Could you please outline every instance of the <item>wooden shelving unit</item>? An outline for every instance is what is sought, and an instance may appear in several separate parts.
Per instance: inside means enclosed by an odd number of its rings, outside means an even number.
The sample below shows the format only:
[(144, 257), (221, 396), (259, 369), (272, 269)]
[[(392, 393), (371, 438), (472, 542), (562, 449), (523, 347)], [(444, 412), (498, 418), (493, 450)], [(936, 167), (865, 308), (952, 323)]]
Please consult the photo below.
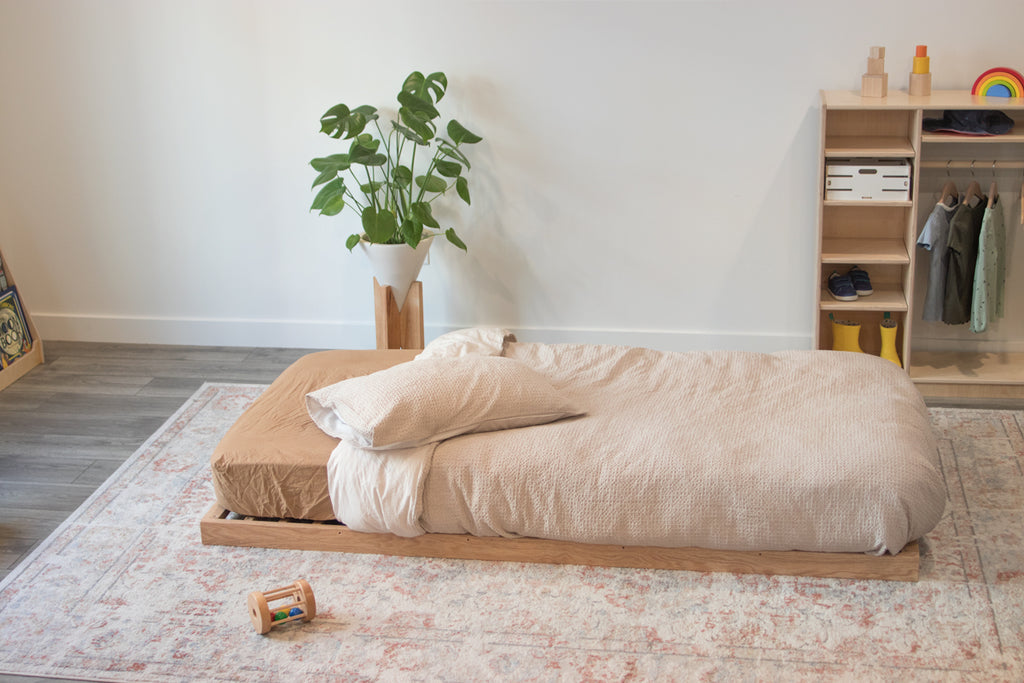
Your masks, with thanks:
[[(23, 376), (34, 367), (44, 362), (43, 343), (35, 327), (21, 291), (19, 289), (18, 294), (20, 301), (22, 312), (32, 340), (31, 350), (16, 358), (10, 365), (0, 370), (0, 390), (2, 390)], [(0, 251), (0, 265), (5, 274), (8, 287), (15, 287), (16, 283), (9, 264)]]
[[(819, 282), (815, 286), (815, 347), (827, 350), (832, 347), (830, 315), (862, 324), (861, 346), (866, 353), (879, 353), (878, 326), (886, 313), (898, 323), (897, 350), (910, 375), (924, 395), (943, 397), (1024, 398), (1024, 353), (938, 352), (912, 351), (913, 322), (921, 317), (914, 305), (914, 275), (917, 262), (916, 237), (922, 212), (919, 189), (921, 168), (974, 168), (966, 145), (981, 145), (997, 153), (1005, 168), (1024, 168), (1024, 99), (975, 96), (966, 91), (935, 91), (929, 96), (909, 96), (906, 92), (892, 91), (884, 98), (865, 98), (855, 91), (823, 91), (821, 95), (821, 148), (819, 176), (818, 239)], [(911, 195), (909, 201), (837, 201), (824, 199), (825, 165), (833, 158), (907, 159), (911, 165)], [(939, 117), (945, 109), (995, 109), (1004, 112), (1020, 124), (1009, 134), (981, 138), (921, 132), (924, 117)], [(832, 299), (825, 283), (832, 270), (842, 271), (855, 264), (870, 271), (875, 294), (850, 303)], [(946, 161), (934, 161), (938, 149), (943, 151)]]

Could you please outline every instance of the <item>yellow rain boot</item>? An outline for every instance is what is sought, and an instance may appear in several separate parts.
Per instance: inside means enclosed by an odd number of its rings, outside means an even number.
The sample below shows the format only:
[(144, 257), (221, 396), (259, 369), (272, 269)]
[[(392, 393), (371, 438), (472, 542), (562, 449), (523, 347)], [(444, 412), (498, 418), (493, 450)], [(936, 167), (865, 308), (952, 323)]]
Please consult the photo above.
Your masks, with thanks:
[(833, 345), (833, 350), (864, 353), (859, 345), (859, 336), (861, 325), (853, 321), (845, 320), (833, 320), (832, 321)]
[(896, 339), (898, 326), (896, 321), (889, 318), (887, 313), (880, 325), (881, 345), (880, 357), (890, 361), (902, 368), (902, 365), (896, 349)]

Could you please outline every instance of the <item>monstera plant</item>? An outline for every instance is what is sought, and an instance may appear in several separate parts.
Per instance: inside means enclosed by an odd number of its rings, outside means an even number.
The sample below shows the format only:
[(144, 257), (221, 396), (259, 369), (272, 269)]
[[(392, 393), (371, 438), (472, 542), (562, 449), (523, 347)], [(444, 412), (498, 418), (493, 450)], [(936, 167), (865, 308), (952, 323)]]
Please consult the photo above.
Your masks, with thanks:
[[(345, 245), (350, 251), (362, 240), (375, 244), (405, 244), (415, 249), (425, 237), (441, 234), (441, 226), (432, 214), (432, 203), (453, 188), (462, 200), (470, 204), (469, 184), (466, 175), (471, 165), (462, 147), (482, 140), (452, 118), (444, 128), (445, 136), (438, 132), (440, 114), (436, 107), (446, 93), (448, 82), (444, 73), (437, 72), (427, 75), (416, 70), (406, 78), (397, 96), (398, 110), (386, 135), (382, 129), (377, 108), (367, 105), (350, 108), (344, 104), (333, 105), (321, 118), (321, 132), (335, 139), (351, 140), (347, 151), (311, 160), (311, 165), (318, 174), (312, 188), (321, 187), (310, 209), (326, 216), (335, 216), (347, 207), (360, 215), (363, 233), (349, 235)], [(451, 227), (443, 231), (449, 242), (466, 251), (466, 245)]]

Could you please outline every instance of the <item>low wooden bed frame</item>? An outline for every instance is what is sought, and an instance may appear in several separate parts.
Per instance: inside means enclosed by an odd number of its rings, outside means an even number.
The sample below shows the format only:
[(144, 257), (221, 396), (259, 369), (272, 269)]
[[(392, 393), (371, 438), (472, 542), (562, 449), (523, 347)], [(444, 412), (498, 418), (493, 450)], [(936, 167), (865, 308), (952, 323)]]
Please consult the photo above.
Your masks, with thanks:
[(857, 553), (837, 553), (790, 551), (728, 551), (697, 548), (667, 548), (647, 546), (596, 545), (532, 538), (481, 537), (457, 534), (426, 534), (412, 538), (352, 531), (340, 523), (252, 518), (228, 519), (229, 513), (216, 503), (202, 519), (200, 525), (203, 544), (232, 546), (325, 551), (455, 559), (662, 569), (905, 581), (917, 581), (919, 570), (919, 545), (916, 541), (909, 544), (897, 555), (876, 556)]

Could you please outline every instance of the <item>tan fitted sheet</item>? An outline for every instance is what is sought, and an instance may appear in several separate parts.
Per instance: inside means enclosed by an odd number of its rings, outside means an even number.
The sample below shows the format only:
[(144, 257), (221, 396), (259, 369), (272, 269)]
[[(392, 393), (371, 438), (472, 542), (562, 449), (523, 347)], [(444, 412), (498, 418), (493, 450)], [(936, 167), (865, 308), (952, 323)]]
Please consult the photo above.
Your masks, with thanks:
[(301, 358), (283, 372), (229, 430), (211, 456), (211, 466), (217, 502), (226, 509), (240, 514), (260, 517), (329, 520), (334, 518), (326, 480), (326, 463), (338, 440), (325, 434), (310, 419), (304, 400), (307, 393), (350, 377), (367, 374), (410, 360), (420, 351), (414, 350), (336, 350), (312, 353)]

